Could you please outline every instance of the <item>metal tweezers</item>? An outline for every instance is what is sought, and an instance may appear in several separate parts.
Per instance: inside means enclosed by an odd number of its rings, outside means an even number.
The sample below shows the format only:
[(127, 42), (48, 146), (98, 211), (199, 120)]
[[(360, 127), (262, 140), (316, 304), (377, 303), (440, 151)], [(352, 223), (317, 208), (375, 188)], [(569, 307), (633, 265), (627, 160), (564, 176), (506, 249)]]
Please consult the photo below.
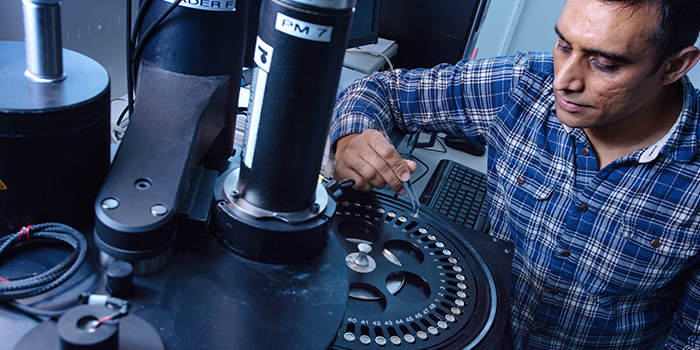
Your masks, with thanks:
[[(419, 216), (419, 212), (420, 204), (410, 181), (410, 180), (403, 182), (403, 186), (411, 202), (413, 209), (412, 215), (414, 218)], [(380, 131), (389, 142), (393, 146), (395, 147), (391, 139), (385, 129), (381, 120), (378, 115), (374, 114), (374, 121), (377, 126), (378, 131)]]

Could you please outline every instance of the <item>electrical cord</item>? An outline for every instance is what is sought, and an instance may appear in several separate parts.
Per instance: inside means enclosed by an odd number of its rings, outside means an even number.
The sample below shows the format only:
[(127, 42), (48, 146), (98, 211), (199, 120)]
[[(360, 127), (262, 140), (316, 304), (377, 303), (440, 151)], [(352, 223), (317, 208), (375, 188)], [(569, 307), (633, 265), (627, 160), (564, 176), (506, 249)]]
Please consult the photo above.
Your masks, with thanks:
[(20, 231), (0, 238), (0, 255), (20, 245), (30, 244), (32, 239), (39, 238), (62, 241), (69, 244), (74, 250), (66, 259), (47, 271), (38, 274), (11, 280), (0, 278), (0, 299), (21, 311), (34, 316), (57, 317), (63, 314), (66, 310), (45, 310), (28, 306), (17, 302), (15, 300), (35, 296), (46, 292), (60, 285), (73, 275), (79, 268), (85, 258), (87, 250), (87, 242), (83, 234), (66, 225), (58, 223), (44, 223), (23, 227)]
[(111, 100), (111, 102), (118, 101), (127, 101), (127, 105), (123, 109), (116, 121), (110, 121), (111, 129), (112, 129), (110, 134), (112, 143), (116, 144), (120, 142), (128, 126), (129, 120), (128, 115), (125, 119), (125, 117), (129, 111), (129, 101), (122, 98), (115, 98)]
[[(133, 84), (132, 77), (133, 77), (131, 56), (133, 52), (132, 39), (131, 41), (132, 23), (132, 0), (126, 0), (127, 4), (126, 5), (126, 63), (127, 69), (126, 73), (127, 83), (127, 108), (131, 114), (133, 106), (133, 97), (132, 90)], [(118, 136), (118, 134), (114, 133), (114, 136)], [(119, 125), (119, 122), (116, 122), (117, 126)]]
[(428, 152), (443, 153), (447, 153), (447, 149), (443, 141), (444, 141), (444, 137), (438, 137), (436, 140), (440, 145), (442, 149), (422, 148), (420, 148), (424, 151)]
[(382, 53), (377, 51), (361, 49), (359, 48), (350, 48), (346, 50), (352, 52), (357, 52), (366, 53), (377, 56), (382, 57), (385, 61), (389, 67), (389, 70), (394, 70), (394, 68), (393, 64), (389, 58), (389, 57)]
[(427, 174), (429, 173), (430, 169), (430, 168), (426, 163), (415, 156), (412, 155), (411, 158), (417, 162), (423, 165), (426, 169), (423, 173), (414, 180), (413, 181), (414, 184), (418, 182), (420, 180)]
[[(170, 13), (176, 9), (179, 5), (179, 1), (174, 1), (155, 21), (144, 31), (143, 35), (138, 43), (136, 43), (132, 54), (132, 65), (137, 61), (140, 55), (144, 45), (150, 40), (155, 31), (161, 24)], [(143, 6), (141, 10), (144, 10), (145, 6)]]
[(141, 30), (144, 17), (153, 0), (147, 0), (143, 1), (137, 13), (137, 16), (134, 22), (133, 31), (131, 25), (131, 1), (127, 0), (127, 52), (126, 56), (127, 74), (127, 105), (112, 126), (113, 131), (111, 137), (113, 143), (119, 143), (128, 125), (128, 117), (125, 118), (126, 115), (131, 115), (133, 111), (134, 101), (133, 93), (136, 82), (135, 69), (135, 65), (141, 53), (143, 47), (150, 39), (156, 30), (170, 13), (176, 9), (179, 4), (179, 1), (174, 1), (143, 33), (142, 37), (137, 42), (137, 38)]
[(433, 149), (434, 146), (430, 146), (430, 148), (426, 147), (419, 148), (426, 152), (445, 153), (447, 153), (447, 147), (446, 147), (444, 142), (445, 138), (443, 137), (439, 137), (435, 139), (440, 145), (441, 149)]
[[(127, 48), (126, 58), (127, 72), (127, 91), (128, 101), (126, 109), (129, 113), (130, 116), (132, 114), (134, 102), (134, 88), (135, 80), (134, 61), (135, 59), (134, 52), (138, 34), (140, 31), (144, 16), (151, 4), (153, 0), (144, 0), (139, 8), (132, 30), (131, 21), (131, 0), (127, 0), (127, 26), (126, 30)], [(120, 126), (122, 119), (126, 112), (123, 110), (116, 124)]]

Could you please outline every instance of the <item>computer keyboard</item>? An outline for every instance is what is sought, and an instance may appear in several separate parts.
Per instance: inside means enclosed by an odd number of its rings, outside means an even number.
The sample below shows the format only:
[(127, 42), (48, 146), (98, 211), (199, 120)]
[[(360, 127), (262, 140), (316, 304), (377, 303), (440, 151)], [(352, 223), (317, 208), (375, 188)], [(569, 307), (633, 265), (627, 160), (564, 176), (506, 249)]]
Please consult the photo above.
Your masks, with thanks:
[(486, 175), (467, 166), (451, 160), (443, 159), (438, 165), (420, 197), (420, 202), (444, 215), (451, 221), (487, 233), (489, 226), (486, 198), (487, 179)]

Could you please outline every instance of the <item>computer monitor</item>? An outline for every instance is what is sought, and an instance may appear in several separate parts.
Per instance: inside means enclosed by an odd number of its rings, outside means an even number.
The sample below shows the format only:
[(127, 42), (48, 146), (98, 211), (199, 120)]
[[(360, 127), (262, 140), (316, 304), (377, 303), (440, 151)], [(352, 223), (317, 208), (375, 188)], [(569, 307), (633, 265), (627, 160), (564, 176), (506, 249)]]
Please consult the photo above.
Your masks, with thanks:
[(355, 9), (352, 20), (348, 42), (348, 47), (355, 47), (368, 44), (376, 43), (379, 36), (380, 0), (356, 0)]
[(380, 13), (379, 36), (396, 42), (399, 48), (394, 60), (394, 66), (398, 68), (429, 68), (441, 63), (455, 63), (461, 59), (470, 57), (474, 48), (480, 24), (485, 16), (490, 0), (463, 0), (459, 1), (449, 0), (382, 0)]

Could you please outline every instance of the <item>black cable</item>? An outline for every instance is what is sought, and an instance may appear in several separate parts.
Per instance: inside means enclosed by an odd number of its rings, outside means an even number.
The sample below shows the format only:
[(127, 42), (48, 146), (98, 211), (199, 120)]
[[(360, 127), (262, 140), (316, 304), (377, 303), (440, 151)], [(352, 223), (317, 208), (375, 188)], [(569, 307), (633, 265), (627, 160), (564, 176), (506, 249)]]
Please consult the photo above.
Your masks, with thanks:
[(153, 0), (145, 0), (140, 7), (134, 24), (134, 29), (131, 34), (131, 45), (134, 45), (136, 43), (136, 39), (141, 27), (144, 15)]
[[(133, 79), (132, 63), (131, 54), (132, 56), (133, 47), (131, 39), (131, 24), (132, 0), (126, 0), (127, 4), (126, 5), (126, 45), (127, 90), (127, 107), (130, 116), (133, 109), (133, 96), (132, 92), (133, 84), (132, 77)], [(123, 116), (124, 112), (123, 111), (115, 125), (119, 125)]]
[[(131, 115), (133, 111), (134, 101), (135, 67), (133, 54), (137, 36), (140, 30), (144, 15), (152, 2), (152, 0), (147, 0), (143, 1), (137, 13), (137, 16), (134, 22), (133, 30), (132, 31), (131, 11), (131, 0), (127, 0), (127, 26), (126, 33), (127, 45), (126, 52), (127, 74), (127, 105), (118, 118), (116, 122), (116, 125), (120, 126), (127, 111)], [(120, 139), (119, 135), (115, 131), (115, 135), (118, 140)]]
[[(131, 33), (127, 33), (128, 47), (129, 47), (127, 60), (129, 63), (128, 70), (128, 74), (131, 79), (131, 84), (128, 88), (129, 92), (133, 94), (136, 77), (135, 74), (135, 67), (137, 63), (134, 54), (134, 48), (136, 44), (138, 35), (141, 31), (141, 28), (145, 14), (150, 6), (153, 0), (146, 0), (141, 3)], [(133, 107), (133, 100), (132, 102), (132, 107), (130, 107), (130, 112)]]
[(59, 317), (66, 310), (44, 310), (17, 303), (14, 299), (21, 299), (39, 295), (57, 287), (71, 277), (79, 268), (85, 258), (87, 250), (87, 242), (82, 233), (66, 225), (58, 223), (45, 223), (24, 227), (18, 232), (0, 238), (0, 255), (19, 245), (30, 244), (32, 239), (39, 238), (62, 241), (69, 244), (74, 250), (67, 258), (52, 268), (44, 272), (26, 277), (18, 278), (11, 280), (3, 280), (0, 284), (0, 300), (4, 301), (23, 312), (33, 315), (52, 317)]
[(423, 150), (429, 152), (443, 153), (447, 153), (447, 149), (445, 145), (442, 140), (444, 140), (444, 136), (443, 138), (438, 137), (437, 139), (436, 137), (437, 142), (441, 145), (442, 149), (442, 150), (433, 149), (429, 148), (420, 148)]
[[(130, 116), (133, 111), (134, 102), (133, 97), (136, 81), (135, 70), (135, 66), (143, 46), (152, 36), (153, 32), (168, 15), (179, 5), (178, 1), (173, 2), (163, 14), (157, 18), (145, 32), (141, 39), (137, 42), (137, 37), (140, 32), (144, 17), (153, 0), (146, 0), (141, 4), (134, 23), (133, 31), (131, 25), (131, 0), (127, 0), (127, 31), (126, 35), (127, 43), (127, 94), (128, 99), (127, 106), (117, 119), (116, 125), (120, 126), (127, 111)], [(117, 139), (121, 138), (117, 134)]]
[[(122, 111), (117, 119), (116, 123), (115, 124), (120, 127), (123, 125), (120, 125), (124, 122), (124, 118), (128, 110), (130, 116), (131, 116), (131, 112), (130, 107), (132, 110), (133, 106), (132, 106), (128, 103), (133, 103), (133, 99), (132, 101), (127, 103), (127, 105)], [(121, 140), (121, 132), (114, 130), (114, 134), (117, 140)], [(131, 93), (129, 93), (130, 95), (131, 97)]]
[(173, 3), (167, 8), (165, 12), (160, 15), (149, 27), (144, 33), (138, 43), (136, 43), (133, 54), (132, 59), (136, 63), (139, 57), (144, 45), (148, 42), (155, 31), (161, 24), (167, 16), (179, 6), (179, 1), (173, 1)]
[(426, 169), (419, 177), (412, 181), (414, 184), (420, 180), (430, 171), (430, 167), (424, 162), (415, 156), (412, 155), (411, 158), (416, 161), (422, 164)]
[(31, 317), (40, 322), (45, 321), (40, 317), (58, 318), (64, 314), (68, 310), (49, 310), (41, 309), (25, 305), (15, 301), (6, 301), (9, 305), (19, 311)]

